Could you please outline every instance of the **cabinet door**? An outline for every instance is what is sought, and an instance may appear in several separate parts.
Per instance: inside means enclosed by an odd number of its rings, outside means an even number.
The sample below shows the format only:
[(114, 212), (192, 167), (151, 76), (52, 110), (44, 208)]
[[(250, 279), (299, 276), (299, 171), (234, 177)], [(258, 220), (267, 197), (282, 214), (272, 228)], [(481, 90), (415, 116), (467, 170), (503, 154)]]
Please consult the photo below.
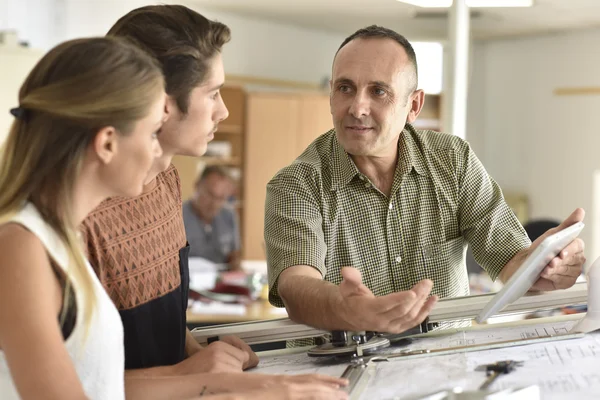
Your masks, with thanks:
[(297, 138), (297, 156), (301, 154), (316, 138), (333, 128), (332, 117), (330, 111), (329, 96), (325, 94), (303, 94), (299, 96), (299, 126)]
[(247, 112), (245, 146), (245, 161), (243, 177), (244, 181), (244, 218), (242, 239), (243, 258), (251, 260), (265, 260), (264, 243), (264, 209), (266, 193), (266, 185), (279, 170), (290, 163), (298, 156), (297, 143), (299, 120), (299, 98), (295, 95), (268, 93), (250, 93), (247, 98)]

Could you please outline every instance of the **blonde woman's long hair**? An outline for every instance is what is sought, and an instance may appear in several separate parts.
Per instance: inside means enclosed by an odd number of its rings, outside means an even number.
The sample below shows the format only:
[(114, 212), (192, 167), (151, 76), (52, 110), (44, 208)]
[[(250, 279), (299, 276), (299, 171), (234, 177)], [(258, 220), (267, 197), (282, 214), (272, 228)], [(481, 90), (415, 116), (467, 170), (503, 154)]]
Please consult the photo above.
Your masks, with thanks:
[(0, 154), (0, 223), (5, 222), (21, 210), (26, 202), (31, 202), (64, 242), (69, 257), (61, 316), (62, 321), (72, 300), (69, 295), (71, 285), (85, 304), (77, 304), (77, 318), (82, 318), (88, 332), (96, 301), (91, 273), (87, 269), (81, 242), (77, 234), (78, 227), (72, 217), (74, 184), (79, 173), (86, 150), (101, 128), (111, 126), (124, 136), (131, 132), (136, 122), (149, 114), (151, 106), (164, 91), (164, 83), (161, 70), (152, 58), (132, 45), (115, 38), (88, 38), (68, 41), (55, 47), (40, 60), (30, 73), (19, 91), (19, 108), (21, 112), (15, 119)]

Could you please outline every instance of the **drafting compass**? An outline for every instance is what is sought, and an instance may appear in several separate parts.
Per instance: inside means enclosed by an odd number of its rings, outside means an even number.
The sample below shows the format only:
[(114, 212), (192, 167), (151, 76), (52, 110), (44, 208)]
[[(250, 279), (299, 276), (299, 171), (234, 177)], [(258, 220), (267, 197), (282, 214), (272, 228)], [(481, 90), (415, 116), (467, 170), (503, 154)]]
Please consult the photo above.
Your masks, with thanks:
[(388, 347), (392, 344), (398, 343), (408, 336), (422, 333), (426, 333), (431, 329), (431, 325), (426, 319), (423, 323), (400, 334), (386, 334), (368, 331), (357, 332), (343, 331), (331, 331), (330, 335), (326, 335), (326, 342), (313, 348), (308, 351), (308, 355), (312, 357), (341, 356), (349, 356), (363, 357), (363, 355), (369, 355), (376, 354), (377, 351)]
[(362, 332), (332, 331), (330, 341), (308, 350), (308, 356), (314, 357), (355, 355), (361, 357), (365, 354), (370, 354), (380, 349), (388, 347), (391, 344), (389, 340), (373, 332)]

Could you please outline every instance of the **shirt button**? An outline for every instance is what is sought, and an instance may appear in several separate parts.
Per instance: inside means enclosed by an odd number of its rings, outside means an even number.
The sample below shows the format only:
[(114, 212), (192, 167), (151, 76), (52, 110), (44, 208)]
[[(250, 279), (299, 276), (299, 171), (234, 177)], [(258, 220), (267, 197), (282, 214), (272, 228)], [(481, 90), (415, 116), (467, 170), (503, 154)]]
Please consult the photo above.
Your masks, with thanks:
[(398, 256), (398, 258), (397, 256), (395, 260), (398, 264), (399, 263), (402, 261), (402, 257), (401, 256)]
[(366, 188), (370, 188), (371, 186), (371, 184), (370, 183), (366, 183), (365, 186)]
[(389, 205), (389, 209), (392, 210), (393, 209), (393, 205), (391, 202)]

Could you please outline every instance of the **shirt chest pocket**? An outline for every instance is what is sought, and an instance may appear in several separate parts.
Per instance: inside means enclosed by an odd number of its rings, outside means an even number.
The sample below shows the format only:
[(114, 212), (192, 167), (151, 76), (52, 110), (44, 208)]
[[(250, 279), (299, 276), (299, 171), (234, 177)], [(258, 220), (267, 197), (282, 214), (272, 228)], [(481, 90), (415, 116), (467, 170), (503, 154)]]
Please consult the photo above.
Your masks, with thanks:
[(436, 294), (442, 297), (452, 297), (468, 295), (468, 279), (464, 256), (466, 248), (463, 237), (459, 237), (454, 239), (440, 243), (434, 243), (421, 246), (419, 256), (421, 260), (419, 271), (419, 279), (431, 279), (435, 285), (431, 294)]

